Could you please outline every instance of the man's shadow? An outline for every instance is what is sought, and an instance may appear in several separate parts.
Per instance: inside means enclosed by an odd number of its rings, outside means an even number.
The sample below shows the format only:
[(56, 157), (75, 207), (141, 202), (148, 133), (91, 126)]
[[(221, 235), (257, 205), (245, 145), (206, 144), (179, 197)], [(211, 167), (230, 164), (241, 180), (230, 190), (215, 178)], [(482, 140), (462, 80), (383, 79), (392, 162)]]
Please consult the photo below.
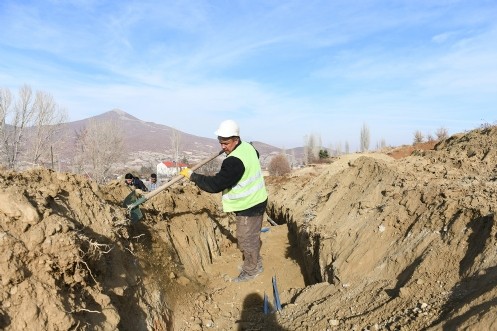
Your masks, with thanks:
[(251, 293), (245, 297), (240, 318), (237, 322), (238, 326), (237, 330), (241, 331), (246, 330), (274, 330), (285, 331), (285, 329), (279, 325), (276, 319), (276, 313), (274, 307), (268, 302), (268, 313), (264, 314), (264, 301), (260, 294), (256, 293)]

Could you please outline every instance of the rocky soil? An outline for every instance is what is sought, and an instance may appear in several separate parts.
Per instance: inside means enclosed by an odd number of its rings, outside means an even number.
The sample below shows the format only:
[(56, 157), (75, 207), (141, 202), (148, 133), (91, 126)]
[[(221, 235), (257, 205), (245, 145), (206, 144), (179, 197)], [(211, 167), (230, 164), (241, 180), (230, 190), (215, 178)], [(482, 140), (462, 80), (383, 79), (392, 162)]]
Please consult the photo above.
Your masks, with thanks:
[[(428, 150), (415, 149), (406, 157), (392, 157), (384, 153), (354, 154), (339, 157), (331, 163), (301, 169), (286, 176), (266, 178), (270, 199), (268, 217), (280, 225), (264, 224), (268, 231), (261, 233), (263, 243), (264, 273), (248, 283), (233, 283), (229, 280), (237, 275), (240, 259), (234, 234), (234, 216), (221, 212), (219, 195), (210, 195), (185, 182), (173, 185), (142, 205), (143, 220), (130, 225), (123, 202), (130, 191), (121, 181), (99, 186), (78, 175), (39, 169), (22, 172), (0, 171), (0, 330), (385, 330), (497, 330), (497, 267), (497, 230), (495, 214), (497, 206), (497, 127), (489, 127), (453, 136)], [(277, 281), (282, 310), (275, 310), (272, 281)], [(264, 295), (269, 299), (269, 313), (263, 313)]]

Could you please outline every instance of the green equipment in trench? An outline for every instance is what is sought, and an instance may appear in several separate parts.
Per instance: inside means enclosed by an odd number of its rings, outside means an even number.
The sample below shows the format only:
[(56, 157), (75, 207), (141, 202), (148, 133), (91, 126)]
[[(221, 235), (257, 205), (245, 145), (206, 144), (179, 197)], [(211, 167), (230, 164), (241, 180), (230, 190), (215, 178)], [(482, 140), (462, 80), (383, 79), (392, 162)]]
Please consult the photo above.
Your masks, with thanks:
[(134, 190), (124, 199), (123, 204), (126, 207), (128, 207), (128, 213), (129, 217), (133, 223), (138, 221), (142, 219), (143, 215), (141, 211), (138, 207), (129, 208), (129, 206), (131, 206), (135, 205), (138, 199), (138, 197)]
[[(138, 206), (172, 185), (177, 182), (182, 180), (184, 178), (182, 175), (178, 175), (166, 183), (160, 186), (156, 189), (152, 191), (147, 193), (140, 197), (139, 198), (134, 190), (124, 199), (123, 204), (128, 210), (128, 214), (132, 222), (133, 223), (137, 222), (143, 218), (143, 214)], [(222, 149), (221, 151), (200, 162), (191, 168), (192, 172), (199, 168), (211, 161), (224, 152)]]

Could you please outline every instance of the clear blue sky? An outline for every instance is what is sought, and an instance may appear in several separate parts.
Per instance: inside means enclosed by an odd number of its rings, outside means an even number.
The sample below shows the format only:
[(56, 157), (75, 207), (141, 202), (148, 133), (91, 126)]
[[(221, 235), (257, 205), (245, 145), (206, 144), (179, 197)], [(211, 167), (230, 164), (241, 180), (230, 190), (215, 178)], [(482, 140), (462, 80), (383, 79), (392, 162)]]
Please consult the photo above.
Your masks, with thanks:
[(57, 103), (68, 110), (70, 121), (86, 118), (117, 108), (143, 120), (171, 126), (190, 134), (215, 138), (214, 131), (223, 119), (234, 119), (240, 123), (242, 139), (262, 141), (282, 148), (302, 146), (306, 135), (320, 135), (324, 148), (348, 142), (352, 151), (358, 148), (362, 124), (369, 126), (372, 149), (383, 139), (389, 145), (411, 144), (416, 130), (433, 135), (438, 128), (445, 127), (450, 134), (474, 129), (485, 123), (495, 124), (497, 119), (497, 1), (472, 0), (460, 1), (445, 0), (389, 1), (363, 0), (354, 1), (272, 0), (101, 1), (97, 0), (0, 0), (0, 87), (10, 89), (14, 94), (24, 84), (53, 95)]

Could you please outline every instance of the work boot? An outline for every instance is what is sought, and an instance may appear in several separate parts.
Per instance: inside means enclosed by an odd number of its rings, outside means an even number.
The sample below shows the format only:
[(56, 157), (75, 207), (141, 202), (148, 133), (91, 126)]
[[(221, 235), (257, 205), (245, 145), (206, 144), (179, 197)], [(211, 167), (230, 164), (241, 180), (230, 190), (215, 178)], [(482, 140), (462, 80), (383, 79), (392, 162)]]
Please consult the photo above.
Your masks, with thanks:
[[(256, 269), (257, 273), (262, 273), (264, 270), (262, 259), (262, 258), (258, 260)], [(238, 266), (238, 270), (241, 271), (243, 270), (243, 262), (239, 265)]]
[[(257, 269), (256, 269), (258, 274), (264, 271), (264, 267), (262, 263), (262, 257), (258, 257), (260, 258), (257, 261)], [(238, 266), (238, 270), (242, 271), (243, 269), (243, 262), (239, 265)]]
[(249, 280), (253, 279), (258, 276), (258, 275), (260, 272), (255, 273), (257, 274), (251, 275), (250, 276), (247, 272), (243, 271), (242, 270), (238, 277), (232, 279), (231, 281), (234, 282), (245, 282)]

